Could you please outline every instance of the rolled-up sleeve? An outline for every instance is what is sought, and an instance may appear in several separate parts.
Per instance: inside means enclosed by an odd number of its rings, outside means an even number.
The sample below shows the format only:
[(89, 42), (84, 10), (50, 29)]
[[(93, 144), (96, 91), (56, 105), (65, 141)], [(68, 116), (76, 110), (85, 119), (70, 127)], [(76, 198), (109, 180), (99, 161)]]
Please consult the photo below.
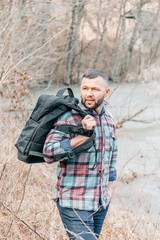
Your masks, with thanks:
[(117, 170), (116, 169), (112, 169), (111, 171), (110, 169), (109, 176), (109, 181), (116, 181), (117, 177)]
[[(67, 134), (63, 132), (57, 130), (53, 128), (53, 129), (50, 130), (49, 134), (48, 134), (46, 139), (45, 142), (43, 149), (43, 154), (50, 156), (52, 158), (44, 158), (44, 159), (47, 163), (51, 163), (56, 162), (56, 158), (53, 156), (57, 155), (72, 151), (71, 150), (71, 148), (67, 147), (67, 142), (65, 142), (65, 140), (70, 141), (71, 135), (72, 134)], [(57, 121), (58, 122), (54, 125), (61, 125), (69, 123), (68, 123), (63, 116)], [(69, 143), (68, 141), (68, 145), (69, 147)]]
[(61, 141), (65, 140), (63, 139), (68, 139), (69, 136), (68, 135), (56, 130), (52, 129), (48, 135), (45, 142), (43, 150), (43, 153), (51, 157), (52, 158), (44, 158), (44, 160), (48, 163), (52, 163), (56, 161), (56, 158), (53, 156), (60, 154), (66, 153), (66, 151), (61, 145)]
[(62, 148), (66, 151), (71, 151), (72, 149), (71, 143), (71, 139), (66, 139), (60, 142)]

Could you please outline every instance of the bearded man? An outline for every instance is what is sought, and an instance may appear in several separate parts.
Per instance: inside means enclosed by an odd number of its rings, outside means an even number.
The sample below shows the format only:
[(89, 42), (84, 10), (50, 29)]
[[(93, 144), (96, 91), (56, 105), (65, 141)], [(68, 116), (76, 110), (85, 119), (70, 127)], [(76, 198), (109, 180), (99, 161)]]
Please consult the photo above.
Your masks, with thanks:
[[(115, 126), (113, 118), (103, 103), (110, 90), (108, 86), (108, 82), (103, 72), (96, 70), (89, 70), (83, 75), (80, 88), (81, 94), (81, 102), (80, 106), (87, 114), (82, 120), (81, 116), (74, 110), (66, 112), (63, 116), (62, 115), (54, 125), (68, 124), (77, 126), (80, 125), (84, 128), (89, 130), (94, 129), (95, 133), (95, 144), (87, 150), (69, 159), (63, 161), (59, 161), (57, 168), (56, 200), (60, 215), (65, 228), (70, 239), (77, 239), (94, 240), (99, 238), (102, 226), (110, 204), (113, 187), (113, 183), (116, 179), (116, 171), (115, 166), (117, 158), (117, 142), (115, 132)], [(54, 159), (54, 154), (58, 154), (68, 152), (85, 142), (88, 138), (87, 136), (68, 134), (66, 134), (53, 128), (48, 135), (44, 147), (44, 154), (51, 155), (51, 159), (45, 158), (46, 163), (53, 163), (57, 160)]]

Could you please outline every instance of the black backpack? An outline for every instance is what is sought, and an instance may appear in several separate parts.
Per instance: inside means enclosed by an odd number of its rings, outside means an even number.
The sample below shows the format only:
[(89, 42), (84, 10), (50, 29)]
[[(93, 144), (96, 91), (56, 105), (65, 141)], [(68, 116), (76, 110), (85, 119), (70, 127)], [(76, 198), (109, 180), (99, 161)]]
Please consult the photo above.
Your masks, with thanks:
[[(25, 162), (30, 164), (33, 163), (40, 163), (44, 162), (44, 157), (51, 158), (51, 157), (42, 153), (45, 140), (49, 132), (53, 127), (53, 123), (64, 113), (73, 109), (79, 113), (82, 118), (87, 115), (78, 105), (79, 101), (74, 95), (70, 88), (62, 88), (57, 92), (56, 96), (52, 95), (42, 95), (39, 97), (37, 102), (28, 120), (17, 141), (15, 145), (18, 150), (18, 159)], [(95, 135), (94, 130), (88, 130), (81, 127), (83, 126), (63, 125), (59, 125), (55, 127), (55, 128), (66, 133), (70, 133), (84, 135), (90, 138), (85, 142), (79, 146), (74, 148), (71, 152), (67, 152), (62, 154), (54, 155), (54, 158), (58, 161), (65, 159), (73, 158), (77, 154), (89, 148), (94, 145), (94, 141)], [(68, 95), (63, 95), (66, 90), (68, 90)]]

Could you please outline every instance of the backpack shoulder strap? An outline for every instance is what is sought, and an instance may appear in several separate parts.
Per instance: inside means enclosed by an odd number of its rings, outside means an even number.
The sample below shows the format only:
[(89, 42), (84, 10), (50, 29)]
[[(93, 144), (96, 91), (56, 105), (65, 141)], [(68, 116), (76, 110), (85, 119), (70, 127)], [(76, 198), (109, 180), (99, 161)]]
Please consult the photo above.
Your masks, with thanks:
[(71, 97), (75, 97), (74, 96), (73, 92), (71, 88), (63, 87), (65, 88), (61, 88), (57, 93), (56, 96), (62, 96), (66, 90), (68, 91), (68, 95)]
[(90, 130), (82, 128), (82, 126), (78, 126), (72, 125), (65, 124), (61, 125), (57, 125), (53, 128), (56, 130), (64, 132), (68, 134), (73, 133), (73, 134), (77, 134), (86, 136), (91, 137), (93, 133), (93, 130)]
[[(95, 137), (95, 133), (93, 130), (93, 133), (91, 137), (83, 143), (80, 145), (72, 149), (72, 151), (54, 155), (54, 157), (56, 160), (57, 161), (63, 160), (64, 156), (65, 157), (69, 159), (70, 158), (74, 158), (76, 154), (78, 154), (86, 150), (94, 145)], [(39, 152), (34, 151), (30, 151), (29, 154), (30, 155), (44, 158), (48, 158), (50, 159), (53, 157)]]

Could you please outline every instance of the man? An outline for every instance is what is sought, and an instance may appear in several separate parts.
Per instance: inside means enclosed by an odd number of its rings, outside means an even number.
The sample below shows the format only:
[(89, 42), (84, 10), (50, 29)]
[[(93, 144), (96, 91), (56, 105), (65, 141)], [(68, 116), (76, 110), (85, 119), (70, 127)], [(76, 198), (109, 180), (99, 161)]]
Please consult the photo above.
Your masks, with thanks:
[[(82, 125), (82, 127), (90, 130), (94, 128), (96, 134), (95, 141), (95, 145), (85, 151), (70, 159), (59, 162), (58, 167), (57, 194), (57, 204), (61, 218), (70, 239), (77, 239), (94, 240), (98, 238), (110, 203), (113, 183), (116, 179), (116, 172), (115, 165), (117, 157), (117, 144), (115, 134), (115, 127), (113, 119), (111, 115), (103, 105), (104, 100), (110, 91), (108, 84), (103, 73), (97, 70), (89, 70), (83, 75), (81, 85), (81, 107), (88, 115), (82, 119), (76, 111), (69, 111), (59, 118), (56, 124)], [(74, 148), (86, 141), (88, 137), (80, 135), (75, 136), (72, 134), (68, 134), (58, 131), (53, 128), (48, 135), (44, 147), (44, 153), (54, 157), (51, 159), (45, 159), (46, 162), (51, 163), (56, 161), (53, 154), (57, 154), (71, 151)]]

